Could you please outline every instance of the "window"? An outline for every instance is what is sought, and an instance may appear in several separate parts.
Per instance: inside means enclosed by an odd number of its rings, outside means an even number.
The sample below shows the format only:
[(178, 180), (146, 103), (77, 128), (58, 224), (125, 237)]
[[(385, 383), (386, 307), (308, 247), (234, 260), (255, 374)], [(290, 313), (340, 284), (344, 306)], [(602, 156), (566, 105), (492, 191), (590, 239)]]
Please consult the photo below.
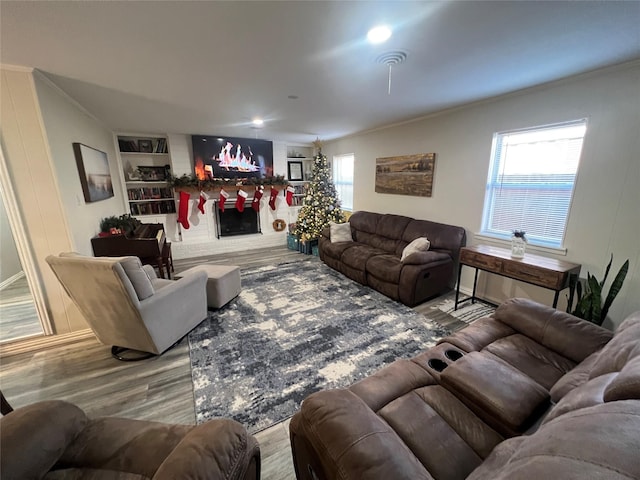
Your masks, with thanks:
[(510, 132), (496, 133), (493, 141), (492, 158), (487, 185), (483, 215), (482, 234), (509, 239), (514, 230), (525, 230), (529, 243), (551, 247), (562, 247), (583, 141), (586, 130), (586, 119), (578, 121)]
[(332, 173), (334, 182), (338, 196), (341, 202), (341, 208), (348, 211), (353, 211), (353, 189), (354, 167), (354, 154), (346, 154), (344, 155), (338, 155), (333, 157)]

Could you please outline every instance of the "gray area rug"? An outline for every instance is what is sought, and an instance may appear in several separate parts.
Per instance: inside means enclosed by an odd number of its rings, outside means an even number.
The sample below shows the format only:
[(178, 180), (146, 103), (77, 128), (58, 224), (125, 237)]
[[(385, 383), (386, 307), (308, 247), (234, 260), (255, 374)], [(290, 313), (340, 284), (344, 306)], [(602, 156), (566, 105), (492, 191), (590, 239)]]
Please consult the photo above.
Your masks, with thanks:
[(457, 310), (454, 310), (455, 302), (455, 298), (450, 298), (437, 305), (436, 308), (468, 324), (480, 318), (491, 315), (495, 311), (495, 307), (479, 302), (473, 304), (469, 301), (466, 302), (459, 306)]
[(415, 311), (347, 278), (315, 260), (263, 267), (242, 273), (242, 293), (221, 310), (210, 311), (207, 319), (188, 335), (197, 424), (218, 417), (234, 418), (254, 433), (286, 419), (295, 413), (305, 397), (321, 389), (345, 387), (399, 358), (411, 357), (428, 348), (450, 332)]

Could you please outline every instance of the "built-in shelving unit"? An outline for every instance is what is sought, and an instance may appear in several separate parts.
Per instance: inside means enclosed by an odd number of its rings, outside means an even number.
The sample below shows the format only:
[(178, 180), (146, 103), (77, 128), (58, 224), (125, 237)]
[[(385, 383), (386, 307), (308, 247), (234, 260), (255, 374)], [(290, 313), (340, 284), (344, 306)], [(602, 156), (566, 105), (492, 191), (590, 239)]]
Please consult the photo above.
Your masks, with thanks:
[(303, 199), (306, 192), (306, 188), (311, 178), (313, 163), (313, 147), (309, 146), (287, 146), (287, 178), (291, 186), (295, 189), (293, 199), (292, 207), (299, 207), (303, 205)]
[(167, 137), (161, 136), (117, 135), (117, 141), (123, 172), (128, 204), (131, 215), (138, 217), (145, 216), (174, 214), (176, 210), (175, 200), (173, 190), (168, 182), (171, 171), (171, 160), (168, 146)]

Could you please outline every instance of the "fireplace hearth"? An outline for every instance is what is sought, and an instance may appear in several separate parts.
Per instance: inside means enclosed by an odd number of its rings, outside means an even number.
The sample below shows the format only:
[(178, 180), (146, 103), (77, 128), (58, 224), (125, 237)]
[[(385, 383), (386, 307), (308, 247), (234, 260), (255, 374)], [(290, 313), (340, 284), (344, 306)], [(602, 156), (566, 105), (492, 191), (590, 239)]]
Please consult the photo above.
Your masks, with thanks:
[(217, 238), (240, 235), (246, 235), (262, 233), (260, 223), (259, 212), (256, 212), (250, 205), (245, 207), (243, 212), (238, 211), (235, 207), (225, 205), (224, 212), (220, 211), (218, 202), (216, 200), (214, 203), (215, 208), (216, 230)]

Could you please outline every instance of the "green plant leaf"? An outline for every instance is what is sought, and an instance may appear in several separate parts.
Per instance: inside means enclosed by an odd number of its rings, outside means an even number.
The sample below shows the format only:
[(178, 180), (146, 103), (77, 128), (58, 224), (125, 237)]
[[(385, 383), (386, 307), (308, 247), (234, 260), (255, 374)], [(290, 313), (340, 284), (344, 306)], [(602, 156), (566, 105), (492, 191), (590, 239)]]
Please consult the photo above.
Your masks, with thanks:
[(613, 258), (613, 254), (611, 254), (610, 260), (605, 270), (605, 273), (603, 278), (600, 284), (601, 289), (603, 288), (607, 278), (612, 264)]
[(621, 289), (627, 274), (629, 266), (629, 260), (627, 259), (622, 266), (618, 272), (614, 280), (611, 285), (603, 307), (601, 313), (602, 320), (601, 323), (604, 321), (608, 312), (610, 307)]
[(600, 284), (595, 276), (589, 274), (588, 280), (589, 288), (592, 296), (591, 303), (591, 308), (590, 321), (596, 323), (600, 319), (602, 302), (601, 293), (602, 289)]

